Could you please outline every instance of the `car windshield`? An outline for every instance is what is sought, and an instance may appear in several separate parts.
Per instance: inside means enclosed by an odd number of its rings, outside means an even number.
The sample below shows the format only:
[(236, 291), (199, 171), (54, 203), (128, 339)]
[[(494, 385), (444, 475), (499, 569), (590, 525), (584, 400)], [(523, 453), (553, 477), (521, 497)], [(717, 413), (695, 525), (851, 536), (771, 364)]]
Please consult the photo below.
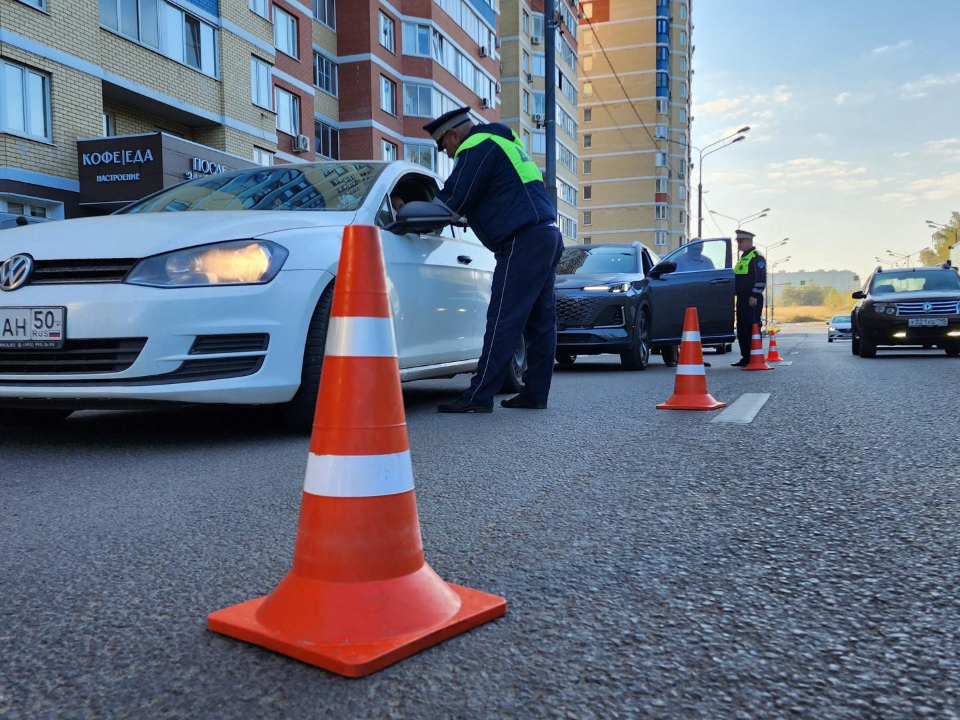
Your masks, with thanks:
[(870, 292), (874, 294), (880, 294), (925, 291), (960, 291), (960, 276), (954, 271), (947, 269), (938, 269), (923, 271), (887, 272), (876, 275), (873, 280)]
[(851, 315), (837, 315), (832, 318), (831, 323), (847, 323), (851, 321)]
[(196, 211), (285, 210), (356, 211), (385, 167), (384, 163), (325, 163), (306, 166), (287, 165), (272, 167), (260, 167), (214, 175), (178, 185), (120, 210), (117, 214)]
[(637, 273), (637, 267), (636, 254), (632, 248), (598, 246), (589, 248), (577, 247), (572, 247), (564, 249), (557, 270), (557, 275), (563, 275), (597, 273), (609, 274), (626, 273)]

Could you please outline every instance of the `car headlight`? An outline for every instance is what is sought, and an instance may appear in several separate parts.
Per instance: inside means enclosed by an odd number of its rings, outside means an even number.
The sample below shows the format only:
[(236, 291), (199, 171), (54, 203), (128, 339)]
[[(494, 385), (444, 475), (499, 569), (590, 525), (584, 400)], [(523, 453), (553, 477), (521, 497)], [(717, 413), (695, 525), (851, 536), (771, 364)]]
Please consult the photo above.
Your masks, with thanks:
[(836, 327), (832, 326), (830, 326), (829, 329), (829, 331), (836, 331), (837, 329)]
[(883, 304), (875, 304), (873, 307), (874, 311), (880, 314), (882, 314), (886, 312), (888, 306)]
[(582, 289), (586, 292), (600, 292), (623, 293), (627, 292), (630, 288), (632, 284), (624, 282), (626, 283), (605, 284), (599, 285), (586, 286)]
[(288, 250), (274, 242), (263, 240), (239, 240), (178, 250), (173, 252), (146, 258), (137, 263), (125, 279), (124, 283), (158, 287), (194, 287), (222, 285), (266, 284), (277, 275), (288, 255)]

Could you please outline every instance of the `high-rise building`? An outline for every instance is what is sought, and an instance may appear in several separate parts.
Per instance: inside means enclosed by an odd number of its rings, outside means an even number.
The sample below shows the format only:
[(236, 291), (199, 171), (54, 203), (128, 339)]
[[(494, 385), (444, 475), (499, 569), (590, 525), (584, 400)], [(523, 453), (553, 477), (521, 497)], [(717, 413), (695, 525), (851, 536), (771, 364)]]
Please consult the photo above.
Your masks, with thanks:
[(445, 174), (451, 166), (420, 127), (429, 119), (457, 106), (471, 105), (479, 122), (499, 117), (499, 54), (496, 47), (498, 0), (311, 0), (209, 0), (0, 0), (0, 211), (59, 218), (103, 212), (184, 179), (251, 165), (331, 159), (407, 159)]
[[(513, 128), (541, 170), (545, 171), (546, 162), (545, 101), (545, 24), (543, 0), (501, 0), (501, 68), (502, 98), (501, 121)], [(578, 90), (578, 24), (575, 0), (555, 0), (558, 21), (556, 32), (556, 165), (558, 222), (565, 244), (577, 243), (577, 204), (578, 124), (577, 120)]]
[(581, 3), (580, 36), (581, 77), (580, 88), (580, 240), (585, 243), (615, 243), (639, 240), (661, 254), (689, 240), (689, 207), (691, 68), (693, 48), (691, 41), (690, 0), (586, 0)]

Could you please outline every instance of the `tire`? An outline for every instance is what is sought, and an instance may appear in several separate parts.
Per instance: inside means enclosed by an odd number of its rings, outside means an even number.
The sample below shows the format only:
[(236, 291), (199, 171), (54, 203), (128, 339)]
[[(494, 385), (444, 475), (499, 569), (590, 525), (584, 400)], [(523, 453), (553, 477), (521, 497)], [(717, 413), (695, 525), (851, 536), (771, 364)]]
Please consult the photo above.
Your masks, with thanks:
[(334, 282), (332, 281), (324, 290), (312, 316), (306, 338), (300, 386), (292, 399), (279, 409), (285, 423), (292, 429), (298, 432), (309, 432), (312, 428), (316, 406), (330, 314), (332, 303)]
[(679, 354), (679, 345), (670, 345), (662, 348), (661, 355), (664, 365), (668, 367), (676, 367), (678, 362)]
[(569, 366), (574, 364), (578, 356), (574, 354), (563, 352), (557, 352), (555, 357), (558, 365), (565, 366)]
[(944, 349), (948, 357), (955, 357), (960, 356), (960, 343), (951, 343), (946, 345), (943, 349)]
[(833, 338), (829, 337), (828, 338), (828, 343), (831, 343), (835, 340)]
[(877, 344), (865, 337), (861, 337), (859, 343), (859, 354), (861, 358), (876, 358)]
[(625, 370), (634, 371), (644, 371), (649, 364), (650, 358), (649, 325), (649, 321), (646, 311), (642, 310), (637, 313), (637, 319), (634, 326), (633, 337), (630, 349), (624, 353), (620, 353), (621, 364)]
[(509, 365), (499, 392), (507, 394), (518, 394), (524, 389), (523, 375), (527, 368), (527, 359), (525, 338), (522, 335)]
[(858, 356), (860, 351), (860, 342), (859, 338), (855, 335), (851, 335), (851, 351), (853, 355)]
[(2, 408), (0, 412), (0, 426), (11, 428), (38, 428), (53, 425), (62, 421), (72, 414), (74, 410), (62, 409), (20, 408)]
[(715, 354), (720, 355), (726, 354), (728, 350), (728, 346), (724, 344), (715, 347)]

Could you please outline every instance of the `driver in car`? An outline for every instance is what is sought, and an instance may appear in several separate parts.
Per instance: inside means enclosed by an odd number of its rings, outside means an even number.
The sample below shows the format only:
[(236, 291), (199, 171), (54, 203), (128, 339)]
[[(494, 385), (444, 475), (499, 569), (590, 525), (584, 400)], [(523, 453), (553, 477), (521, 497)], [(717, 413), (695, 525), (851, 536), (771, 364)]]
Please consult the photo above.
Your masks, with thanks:
[(715, 266), (711, 260), (703, 255), (703, 243), (698, 242), (689, 245), (686, 250), (678, 255), (677, 260), (677, 272), (688, 272), (708, 270), (714, 270)]

